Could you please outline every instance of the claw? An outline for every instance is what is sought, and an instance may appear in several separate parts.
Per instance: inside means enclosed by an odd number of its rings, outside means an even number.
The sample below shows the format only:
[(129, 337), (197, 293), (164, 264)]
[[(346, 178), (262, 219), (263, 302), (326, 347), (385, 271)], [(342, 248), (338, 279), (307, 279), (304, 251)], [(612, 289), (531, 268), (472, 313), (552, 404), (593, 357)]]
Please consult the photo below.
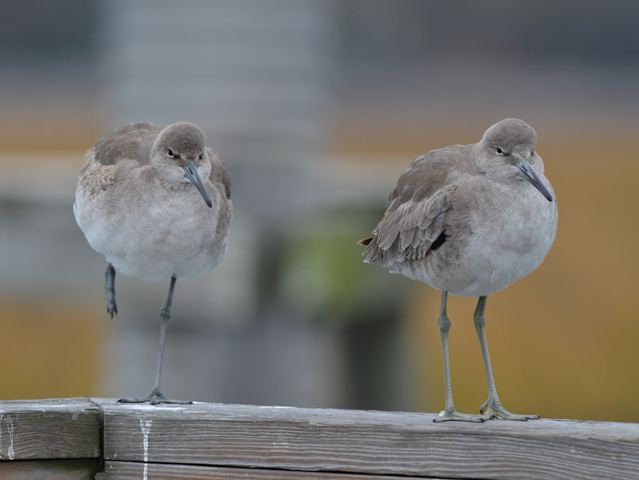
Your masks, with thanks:
[(116, 273), (114, 267), (109, 263), (106, 269), (105, 274), (105, 280), (106, 308), (107, 312), (111, 319), (116, 315), (117, 315), (118, 311), (115, 296), (115, 277)]
[(497, 401), (489, 399), (481, 406), (480, 411), (484, 420), (497, 419), (515, 421), (523, 421), (539, 419), (540, 415), (528, 414), (514, 414), (510, 412)]
[(177, 400), (167, 397), (159, 391), (153, 390), (150, 394), (146, 396), (141, 398), (129, 399), (124, 398), (118, 400), (118, 403), (148, 403), (152, 405), (165, 404), (191, 404), (194, 402), (190, 401)]
[(454, 409), (441, 411), (435, 419), (433, 419), (433, 422), (437, 423), (449, 421), (459, 421), (464, 422), (481, 423), (486, 419), (482, 415), (466, 414), (458, 412)]
[(118, 314), (117, 304), (113, 301), (107, 301), (107, 303), (106, 310), (112, 320), (116, 314)]

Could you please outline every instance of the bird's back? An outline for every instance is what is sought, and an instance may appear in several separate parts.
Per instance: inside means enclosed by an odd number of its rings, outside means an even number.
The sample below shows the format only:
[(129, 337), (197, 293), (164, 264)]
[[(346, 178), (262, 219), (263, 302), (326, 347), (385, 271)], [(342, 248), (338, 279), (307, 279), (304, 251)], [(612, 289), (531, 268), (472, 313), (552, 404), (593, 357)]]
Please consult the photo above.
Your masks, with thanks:
[[(158, 135), (166, 126), (147, 122), (137, 122), (124, 125), (108, 133), (93, 146), (87, 153), (86, 158), (87, 162), (80, 174), (80, 179), (91, 164), (99, 167), (119, 166), (128, 169), (149, 165), (152, 146)], [(207, 147), (207, 152), (213, 167), (208, 179), (214, 184), (220, 184), (224, 190), (225, 196), (230, 200), (231, 194), (231, 185), (229, 172), (224, 163), (214, 152), (211, 148)], [(120, 164), (126, 162), (126, 166)]]
[(94, 161), (102, 165), (114, 165), (122, 160), (129, 159), (134, 159), (140, 163), (148, 163), (153, 142), (164, 126), (154, 124), (147, 122), (140, 122), (127, 124), (108, 133), (93, 146), (94, 154)]
[(468, 174), (476, 172), (476, 168), (470, 160), (469, 156), (473, 145), (453, 145), (433, 150), (416, 158), (399, 177), (396, 187), (389, 196), (389, 206), (396, 198), (403, 202), (410, 199), (425, 200), (432, 196), (439, 190), (450, 184), (461, 174)]
[(116, 213), (119, 209), (116, 200), (123, 198), (119, 191), (123, 186), (122, 184), (131, 170), (150, 165), (150, 151), (154, 140), (163, 127), (147, 122), (139, 122), (127, 124), (111, 131), (90, 148), (85, 155), (85, 164), (79, 173), (74, 206), (74, 214), (79, 225), (86, 234), (91, 224), (98, 222), (100, 218), (111, 213)]

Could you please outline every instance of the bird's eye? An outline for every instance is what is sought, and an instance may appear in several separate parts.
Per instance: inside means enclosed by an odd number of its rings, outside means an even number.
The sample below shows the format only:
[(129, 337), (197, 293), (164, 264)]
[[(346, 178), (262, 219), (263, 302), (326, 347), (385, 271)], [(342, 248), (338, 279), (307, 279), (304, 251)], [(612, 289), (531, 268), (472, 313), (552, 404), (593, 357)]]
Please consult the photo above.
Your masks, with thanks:
[(167, 154), (170, 158), (175, 158), (175, 151), (174, 153), (173, 149), (169, 148), (168, 147)]
[(501, 147), (497, 147), (496, 149), (496, 153), (499, 155), (505, 155), (505, 153), (504, 151)]
[(201, 153), (198, 158), (198, 159), (202, 160), (203, 158), (203, 153)]
[(530, 151), (530, 156), (534, 156), (535, 155), (535, 151), (533, 150)]

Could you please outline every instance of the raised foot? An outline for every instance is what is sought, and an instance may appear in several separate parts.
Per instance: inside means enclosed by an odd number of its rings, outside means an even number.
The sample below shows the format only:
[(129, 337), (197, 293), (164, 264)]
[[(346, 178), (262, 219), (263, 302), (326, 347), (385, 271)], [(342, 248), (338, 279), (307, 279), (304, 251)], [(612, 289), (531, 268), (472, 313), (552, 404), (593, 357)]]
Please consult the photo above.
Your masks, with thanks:
[(108, 299), (107, 302), (106, 306), (106, 310), (111, 319), (115, 318), (113, 317), (118, 314), (118, 310), (117, 305), (115, 301), (115, 299)]
[(165, 396), (165, 395), (158, 391), (153, 391), (148, 395), (138, 399), (127, 399), (125, 398), (118, 400), (118, 403), (148, 403), (152, 405), (165, 404), (191, 404), (194, 402), (190, 401), (176, 400)]
[(442, 410), (434, 420), (433, 418), (433, 422), (437, 423), (451, 421), (469, 422), (476, 423), (482, 423), (485, 419), (482, 415), (467, 414), (461, 413), (453, 409), (450, 410)]
[(484, 419), (487, 420), (495, 419), (517, 421), (525, 421), (539, 419), (540, 415), (528, 414), (513, 414), (503, 407), (499, 401), (493, 401), (489, 399), (481, 406), (480, 411)]

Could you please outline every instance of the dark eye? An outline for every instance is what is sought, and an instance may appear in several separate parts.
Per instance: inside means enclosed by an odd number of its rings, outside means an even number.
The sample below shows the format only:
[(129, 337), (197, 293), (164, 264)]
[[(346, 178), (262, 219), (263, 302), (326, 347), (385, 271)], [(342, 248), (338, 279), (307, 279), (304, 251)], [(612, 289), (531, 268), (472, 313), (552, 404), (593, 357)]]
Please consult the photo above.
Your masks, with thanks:
[(167, 153), (168, 156), (172, 158), (175, 158), (175, 153), (172, 148), (168, 148)]
[(505, 155), (505, 153), (503, 149), (499, 147), (496, 148), (496, 153), (499, 155)]
[(201, 153), (198, 158), (201, 160), (203, 159), (203, 153)]
[(531, 156), (534, 156), (535, 155), (535, 151), (533, 150), (531, 150), (530, 153)]

